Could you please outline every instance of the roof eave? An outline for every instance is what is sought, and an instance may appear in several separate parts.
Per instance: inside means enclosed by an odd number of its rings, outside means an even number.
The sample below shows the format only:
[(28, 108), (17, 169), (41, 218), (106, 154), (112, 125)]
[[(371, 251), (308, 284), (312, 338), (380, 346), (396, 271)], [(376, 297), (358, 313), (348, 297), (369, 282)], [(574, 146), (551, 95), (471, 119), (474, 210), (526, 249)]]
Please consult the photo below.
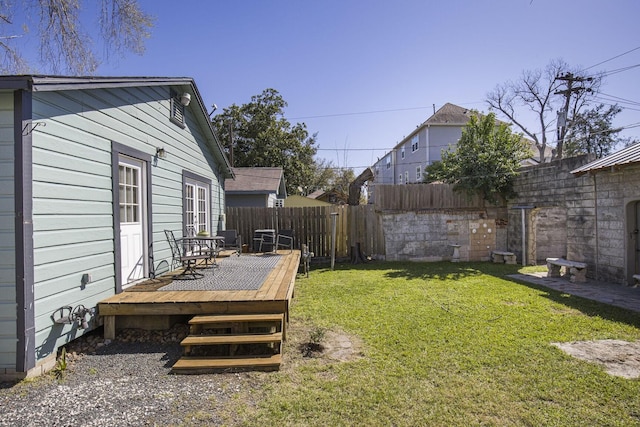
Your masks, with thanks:
[(231, 165), (216, 134), (201, 96), (193, 78), (187, 77), (103, 77), (89, 76), (85, 77), (71, 76), (29, 75), (12, 75), (10, 76), (0, 76), (0, 87), (4, 89), (17, 90), (26, 90), (34, 92), (69, 90), (112, 88), (151, 86), (189, 86), (200, 108), (199, 122), (209, 129), (210, 136), (206, 139), (211, 152), (222, 167), (223, 178), (235, 178)]

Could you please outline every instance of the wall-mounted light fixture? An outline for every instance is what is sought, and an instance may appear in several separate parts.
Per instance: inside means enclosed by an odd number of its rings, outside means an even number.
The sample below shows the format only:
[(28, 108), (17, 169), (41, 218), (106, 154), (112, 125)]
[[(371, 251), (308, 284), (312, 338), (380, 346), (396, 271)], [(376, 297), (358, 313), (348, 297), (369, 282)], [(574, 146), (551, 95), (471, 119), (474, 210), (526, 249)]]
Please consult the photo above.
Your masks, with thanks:
[(162, 147), (157, 147), (156, 150), (156, 156), (161, 159), (165, 159), (167, 154), (165, 149)]
[(179, 99), (181, 104), (181, 105), (185, 106), (185, 107), (189, 105), (191, 100), (191, 96), (189, 93), (185, 92), (186, 93), (181, 94)]

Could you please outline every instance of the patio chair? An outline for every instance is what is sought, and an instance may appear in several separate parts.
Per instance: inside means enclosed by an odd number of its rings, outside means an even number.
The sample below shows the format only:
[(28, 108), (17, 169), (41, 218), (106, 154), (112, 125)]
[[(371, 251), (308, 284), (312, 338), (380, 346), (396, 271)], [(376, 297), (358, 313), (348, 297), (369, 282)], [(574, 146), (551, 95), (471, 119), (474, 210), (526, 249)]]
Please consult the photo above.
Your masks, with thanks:
[(242, 242), (241, 235), (237, 234), (237, 230), (233, 229), (228, 230), (224, 230), (218, 231), (217, 235), (224, 238), (224, 242), (221, 247), (221, 249), (228, 250), (234, 250), (239, 257), (242, 251)]
[(254, 252), (271, 252), (275, 251), (276, 247), (277, 240), (275, 230), (271, 229), (262, 229), (254, 231), (253, 244), (253, 248)]
[(294, 247), (294, 230), (290, 229), (283, 229), (279, 231), (276, 240), (276, 248), (278, 249), (282, 247), (287, 248), (292, 252)]
[(221, 245), (213, 239), (209, 238), (209, 234), (207, 230), (196, 231), (195, 227), (191, 226), (187, 226), (187, 236), (192, 242), (190, 250), (202, 253), (208, 254), (209, 258), (205, 262), (206, 266), (210, 266), (217, 267), (216, 259), (221, 249)]
[(182, 272), (172, 277), (175, 279), (196, 279), (203, 278), (204, 274), (197, 272), (196, 267), (199, 260), (206, 260), (209, 258), (209, 254), (200, 252), (195, 252), (190, 249), (193, 244), (193, 240), (189, 238), (176, 239), (172, 230), (164, 230), (165, 235), (169, 244), (172, 254), (172, 266), (176, 268), (181, 266), (184, 267)]

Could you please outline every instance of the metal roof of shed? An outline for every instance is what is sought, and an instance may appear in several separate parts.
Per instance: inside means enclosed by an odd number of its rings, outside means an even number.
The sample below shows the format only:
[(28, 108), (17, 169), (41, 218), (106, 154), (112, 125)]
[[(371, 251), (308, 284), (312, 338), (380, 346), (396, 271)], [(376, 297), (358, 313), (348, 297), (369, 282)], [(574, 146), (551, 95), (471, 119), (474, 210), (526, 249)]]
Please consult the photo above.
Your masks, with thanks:
[(572, 174), (579, 175), (590, 172), (595, 172), (601, 170), (640, 162), (640, 143), (632, 145), (603, 158), (594, 161), (571, 171)]

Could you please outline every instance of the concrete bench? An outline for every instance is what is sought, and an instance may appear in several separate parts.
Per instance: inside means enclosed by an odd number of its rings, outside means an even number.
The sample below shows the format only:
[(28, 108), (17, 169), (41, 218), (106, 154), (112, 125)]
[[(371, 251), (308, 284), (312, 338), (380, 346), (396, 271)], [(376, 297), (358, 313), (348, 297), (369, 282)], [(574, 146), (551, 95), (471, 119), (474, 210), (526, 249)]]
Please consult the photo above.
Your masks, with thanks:
[(567, 260), (562, 258), (547, 258), (548, 277), (561, 277), (561, 268), (565, 268), (566, 272), (571, 282), (586, 282), (587, 263), (585, 263)]
[(516, 264), (516, 257), (514, 253), (505, 251), (492, 251), (491, 256), (492, 256), (492, 260), (495, 264), (496, 263)]

